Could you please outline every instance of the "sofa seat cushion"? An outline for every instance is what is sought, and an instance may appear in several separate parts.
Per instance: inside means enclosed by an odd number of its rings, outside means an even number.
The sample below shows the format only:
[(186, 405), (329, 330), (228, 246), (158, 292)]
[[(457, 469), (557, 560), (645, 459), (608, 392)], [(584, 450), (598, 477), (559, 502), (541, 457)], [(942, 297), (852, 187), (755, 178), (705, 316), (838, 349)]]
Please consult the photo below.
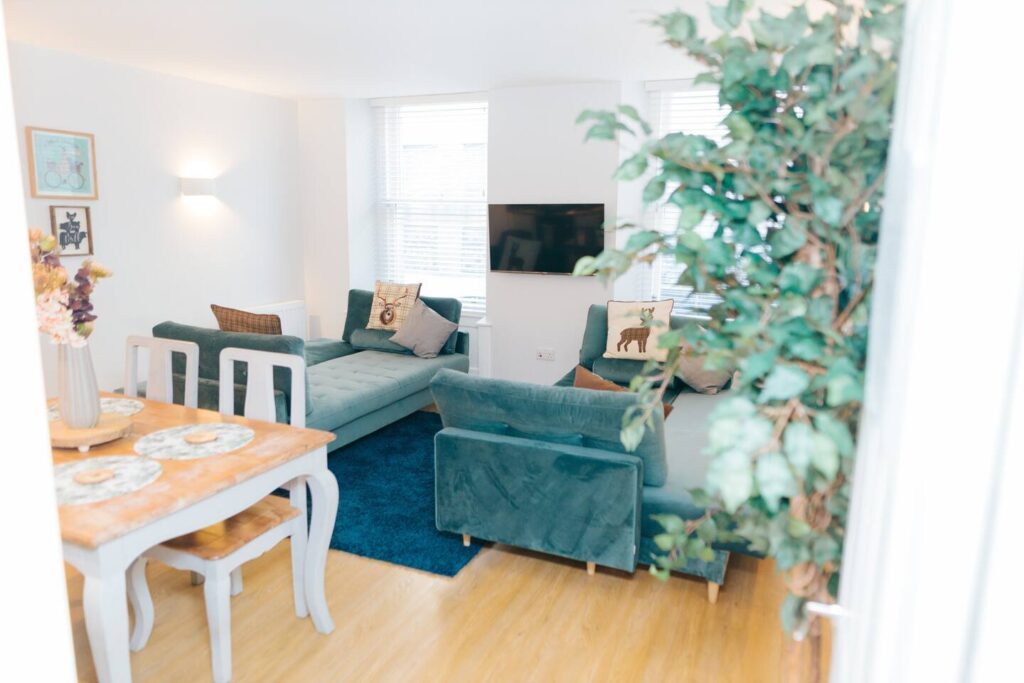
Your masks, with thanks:
[(665, 420), (666, 457), (668, 465), (666, 483), (660, 487), (645, 486), (642, 492), (642, 517), (641, 532), (643, 536), (653, 536), (664, 531), (650, 516), (658, 514), (675, 514), (685, 519), (693, 519), (701, 516), (705, 510), (694, 503), (688, 491), (694, 488), (704, 488), (709, 457), (704, 452), (707, 448), (709, 416), (718, 403), (729, 394), (706, 395), (685, 392), (678, 395), (673, 404), (674, 409), (670, 417)]
[(427, 388), (435, 373), (443, 367), (468, 372), (469, 358), (462, 354), (449, 354), (430, 359), (373, 350), (366, 350), (319, 363), (308, 368), (310, 388), (316, 408), (307, 416), (307, 427), (331, 430), (391, 404), (403, 398)]

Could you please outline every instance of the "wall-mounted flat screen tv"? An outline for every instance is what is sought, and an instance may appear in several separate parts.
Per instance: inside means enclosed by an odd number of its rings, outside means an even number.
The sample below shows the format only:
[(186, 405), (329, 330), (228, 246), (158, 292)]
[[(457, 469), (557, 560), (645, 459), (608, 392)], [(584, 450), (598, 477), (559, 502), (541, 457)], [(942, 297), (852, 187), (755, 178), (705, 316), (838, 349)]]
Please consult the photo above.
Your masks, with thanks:
[(503, 272), (571, 274), (578, 259), (584, 256), (597, 256), (604, 248), (604, 204), (490, 204), (489, 210), (490, 270)]

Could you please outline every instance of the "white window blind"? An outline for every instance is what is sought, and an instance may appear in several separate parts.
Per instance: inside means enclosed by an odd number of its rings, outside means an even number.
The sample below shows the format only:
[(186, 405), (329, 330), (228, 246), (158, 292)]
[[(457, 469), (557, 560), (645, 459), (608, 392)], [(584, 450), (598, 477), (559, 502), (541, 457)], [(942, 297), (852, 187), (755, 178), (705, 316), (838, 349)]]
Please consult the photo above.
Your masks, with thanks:
[(381, 280), (408, 283), (422, 283), (421, 295), (453, 297), (462, 300), (464, 312), (483, 314), (485, 307), (487, 252), (487, 101), (479, 99), (454, 101), (391, 103), (375, 106), (377, 154), (377, 271)]
[[(721, 145), (726, 141), (727, 129), (721, 122), (728, 113), (728, 108), (719, 106), (717, 89), (690, 85), (682, 85), (670, 88), (650, 90), (650, 112), (655, 133), (659, 137), (675, 132), (703, 135)], [(672, 298), (675, 302), (673, 314), (706, 319), (708, 309), (720, 301), (718, 295), (693, 291), (692, 287), (677, 284), (684, 266), (676, 262), (674, 256), (662, 254), (657, 261), (653, 278), (654, 296), (658, 298)], [(658, 207), (654, 215), (655, 229), (665, 234), (675, 234), (680, 214), (680, 207), (666, 203)], [(710, 218), (705, 218), (696, 228), (697, 232), (706, 237), (714, 233), (717, 224)]]

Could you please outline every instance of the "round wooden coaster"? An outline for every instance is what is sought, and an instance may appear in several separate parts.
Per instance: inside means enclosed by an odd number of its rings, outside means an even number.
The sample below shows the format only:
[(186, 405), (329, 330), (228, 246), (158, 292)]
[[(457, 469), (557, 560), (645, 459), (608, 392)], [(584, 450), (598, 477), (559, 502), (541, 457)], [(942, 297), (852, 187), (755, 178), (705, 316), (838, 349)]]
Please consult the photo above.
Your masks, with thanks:
[(192, 432), (184, 436), (183, 440), (188, 443), (194, 445), (209, 443), (219, 438), (219, 434), (214, 431), (199, 431), (195, 432)]
[(115, 473), (111, 468), (101, 468), (99, 469), (89, 470), (75, 474), (73, 478), (75, 482), (88, 485), (101, 483), (113, 477)]
[(62, 420), (57, 420), (50, 423), (50, 434), (52, 446), (58, 448), (77, 448), (82, 451), (88, 450), (89, 447), (113, 441), (127, 435), (131, 430), (132, 423), (131, 418), (111, 413), (102, 413), (96, 426), (86, 429), (72, 429), (66, 426)]

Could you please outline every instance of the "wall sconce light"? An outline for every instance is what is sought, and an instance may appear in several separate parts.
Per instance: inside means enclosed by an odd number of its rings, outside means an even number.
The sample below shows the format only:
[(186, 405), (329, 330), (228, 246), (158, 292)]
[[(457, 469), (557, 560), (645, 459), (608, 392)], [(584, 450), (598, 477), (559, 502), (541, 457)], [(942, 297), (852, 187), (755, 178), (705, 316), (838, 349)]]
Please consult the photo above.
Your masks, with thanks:
[(180, 189), (182, 196), (211, 196), (215, 195), (215, 180), (211, 178), (187, 178), (183, 177), (179, 178), (180, 184)]

